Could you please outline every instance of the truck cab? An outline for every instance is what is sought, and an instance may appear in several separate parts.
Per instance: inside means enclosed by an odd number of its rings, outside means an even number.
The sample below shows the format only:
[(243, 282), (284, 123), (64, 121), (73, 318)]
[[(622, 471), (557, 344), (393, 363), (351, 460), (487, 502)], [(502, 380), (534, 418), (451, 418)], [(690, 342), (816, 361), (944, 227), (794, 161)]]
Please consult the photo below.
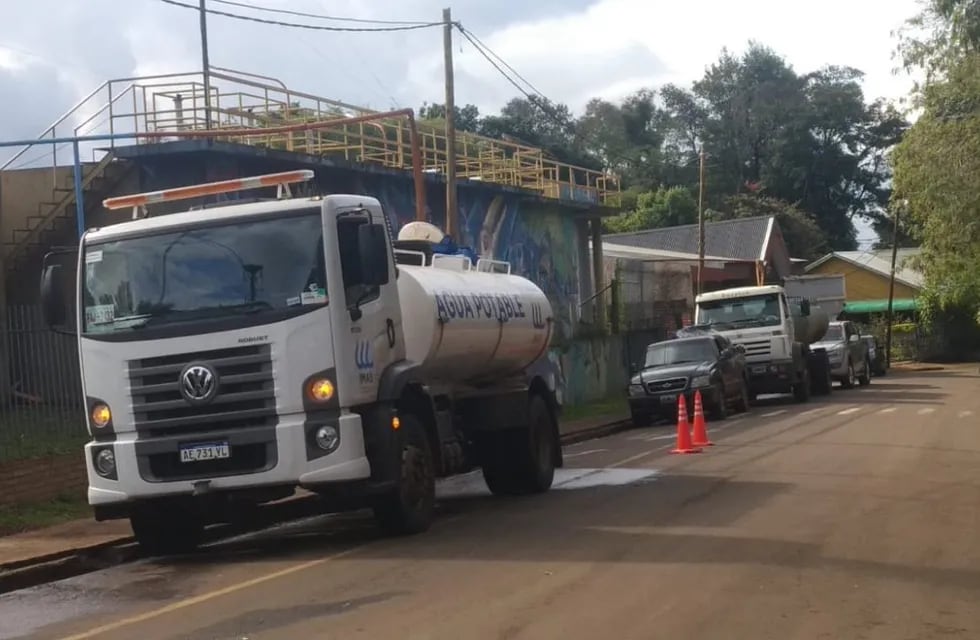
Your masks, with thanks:
[[(553, 318), (545, 295), (532, 283), (516, 276), (398, 265), (386, 216), (377, 199), (357, 194), (283, 198), (289, 183), (312, 180), (314, 172), (304, 170), (108, 199), (108, 209), (133, 208), (133, 220), (85, 232), (76, 251), (48, 254), (42, 276), (41, 299), (48, 324), (78, 340), (83, 398), (91, 441), (85, 445), (89, 499), (97, 519), (129, 518), (138, 541), (152, 552), (180, 551), (195, 547), (207, 523), (228, 521), (239, 504), (258, 504), (290, 496), (300, 487), (329, 496), (358, 496), (362, 506), (372, 506), (380, 526), (396, 534), (426, 530), (433, 516), (435, 478), (481, 466), (495, 494), (532, 493), (547, 490), (561, 458), (553, 383), (524, 366), (547, 351)], [(280, 198), (148, 217), (147, 204), (278, 184)], [(445, 347), (468, 332), (470, 343), (482, 336), (486, 377), (478, 386), (465, 384), (467, 361)], [(488, 312), (455, 318), (471, 308), (464, 297), (445, 298), (451, 288), (505, 292), (481, 297)], [(438, 320), (449, 304), (456, 322)], [(498, 405), (497, 411), (479, 410), (485, 404)]]
[(814, 340), (811, 334), (822, 331), (820, 320), (826, 321), (826, 315), (814, 314), (808, 299), (791, 300), (782, 286), (776, 285), (739, 287), (703, 293), (696, 297), (695, 324), (724, 334), (732, 343), (743, 345), (749, 378), (750, 395), (754, 400), (758, 395), (792, 393), (799, 402), (808, 400), (812, 390), (820, 393), (827, 392), (830, 382), (825, 366), (826, 356), (820, 351), (813, 351), (808, 347)]

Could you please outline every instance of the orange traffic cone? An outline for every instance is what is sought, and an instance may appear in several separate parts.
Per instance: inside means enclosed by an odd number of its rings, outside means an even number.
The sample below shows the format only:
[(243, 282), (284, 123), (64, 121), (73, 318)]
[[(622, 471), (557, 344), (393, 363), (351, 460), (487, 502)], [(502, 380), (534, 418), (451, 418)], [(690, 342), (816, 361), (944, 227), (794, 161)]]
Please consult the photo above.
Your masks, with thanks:
[(699, 453), (703, 451), (700, 447), (693, 447), (691, 439), (690, 426), (687, 414), (687, 407), (685, 398), (682, 393), (678, 398), (677, 439), (676, 448), (671, 451), (672, 454), (682, 454)]
[(693, 445), (698, 447), (707, 446), (713, 446), (713, 444), (708, 438), (704, 415), (701, 395), (699, 390), (696, 390), (694, 397)]

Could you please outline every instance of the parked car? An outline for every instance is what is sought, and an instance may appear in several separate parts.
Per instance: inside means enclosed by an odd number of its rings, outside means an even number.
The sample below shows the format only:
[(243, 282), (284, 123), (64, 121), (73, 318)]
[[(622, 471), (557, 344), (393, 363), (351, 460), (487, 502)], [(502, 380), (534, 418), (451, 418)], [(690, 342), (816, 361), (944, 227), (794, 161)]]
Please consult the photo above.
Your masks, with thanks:
[(885, 376), (888, 368), (886, 355), (884, 347), (878, 340), (876, 336), (868, 334), (860, 336), (868, 347), (869, 357), (871, 364), (872, 375), (877, 376)]
[(836, 379), (845, 388), (852, 388), (856, 381), (862, 386), (870, 385), (872, 368), (867, 345), (861, 338), (857, 327), (853, 322), (845, 320), (830, 322), (823, 338), (811, 347), (816, 348), (822, 348), (826, 350), (830, 364), (832, 378)]
[(643, 368), (632, 376), (628, 390), (628, 398), (633, 423), (637, 426), (649, 424), (653, 417), (670, 417), (676, 415), (678, 398), (682, 396), (686, 399), (689, 412), (693, 410), (693, 394), (700, 389), (704, 410), (717, 419), (727, 418), (730, 409), (748, 411), (749, 397), (744, 351), (734, 346), (724, 336), (709, 332), (703, 332), (692, 336), (656, 342), (648, 345)]

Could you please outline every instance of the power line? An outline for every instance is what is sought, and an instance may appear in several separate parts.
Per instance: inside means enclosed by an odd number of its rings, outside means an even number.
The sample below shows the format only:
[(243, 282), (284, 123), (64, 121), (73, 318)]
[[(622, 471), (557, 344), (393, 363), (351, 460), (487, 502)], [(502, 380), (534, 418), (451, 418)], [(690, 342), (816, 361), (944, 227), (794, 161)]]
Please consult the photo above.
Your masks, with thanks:
[[(415, 30), (443, 25), (442, 22), (421, 23), (412, 25), (364, 28), (322, 26), (288, 22), (241, 15), (213, 9), (205, 9), (207, 13), (240, 20), (272, 25), (320, 31), (347, 32), (387, 32)], [(200, 7), (173, 0), (159, 0), (167, 4), (189, 9), (199, 12)]]
[(542, 92), (535, 87), (532, 83), (525, 78), (515, 69), (498, 55), (477, 36), (471, 32), (466, 31), (460, 24), (456, 24), (457, 28), (470, 40), (471, 44), (474, 40), (484, 49), (495, 58), (535, 93), (543, 96)]
[(233, 0), (211, 0), (212, 2), (226, 5), (233, 6), (271, 13), (325, 20), (343, 22), (374, 24), (405, 25), (429, 26), (429, 22), (419, 21), (387, 20), (353, 18), (347, 17), (340, 17), (267, 7), (244, 2), (237, 2)]

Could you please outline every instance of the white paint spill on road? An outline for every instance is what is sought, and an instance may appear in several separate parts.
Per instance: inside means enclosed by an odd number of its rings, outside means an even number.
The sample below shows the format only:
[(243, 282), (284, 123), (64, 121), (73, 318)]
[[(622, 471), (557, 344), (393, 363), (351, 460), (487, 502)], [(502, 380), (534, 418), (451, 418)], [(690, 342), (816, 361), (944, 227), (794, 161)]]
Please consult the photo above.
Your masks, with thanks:
[(891, 413), (896, 411), (896, 407), (888, 407), (880, 410), (878, 413)]
[(917, 414), (920, 415), (925, 415), (933, 413), (935, 410), (935, 408), (930, 407), (926, 407), (918, 410)]
[(592, 449), (590, 450), (573, 453), (567, 453), (562, 456), (565, 458), (572, 458), (586, 455), (608, 451), (608, 449)]
[(850, 408), (841, 410), (837, 412), (837, 415), (847, 415), (860, 411), (860, 407), (852, 407)]
[[(654, 479), (660, 472), (655, 469), (629, 468), (564, 468), (556, 470), (551, 490), (573, 490), (604, 486), (621, 486)], [(442, 499), (485, 496), (491, 495), (479, 471), (445, 479), (437, 484), (437, 498)]]
[(959, 419), (970, 417), (974, 414), (974, 412), (970, 410), (963, 410), (958, 413), (957, 416)]
[(788, 411), (785, 409), (781, 409), (761, 414), (761, 417), (767, 418), (768, 417), (772, 417), (780, 415), (785, 413)]

